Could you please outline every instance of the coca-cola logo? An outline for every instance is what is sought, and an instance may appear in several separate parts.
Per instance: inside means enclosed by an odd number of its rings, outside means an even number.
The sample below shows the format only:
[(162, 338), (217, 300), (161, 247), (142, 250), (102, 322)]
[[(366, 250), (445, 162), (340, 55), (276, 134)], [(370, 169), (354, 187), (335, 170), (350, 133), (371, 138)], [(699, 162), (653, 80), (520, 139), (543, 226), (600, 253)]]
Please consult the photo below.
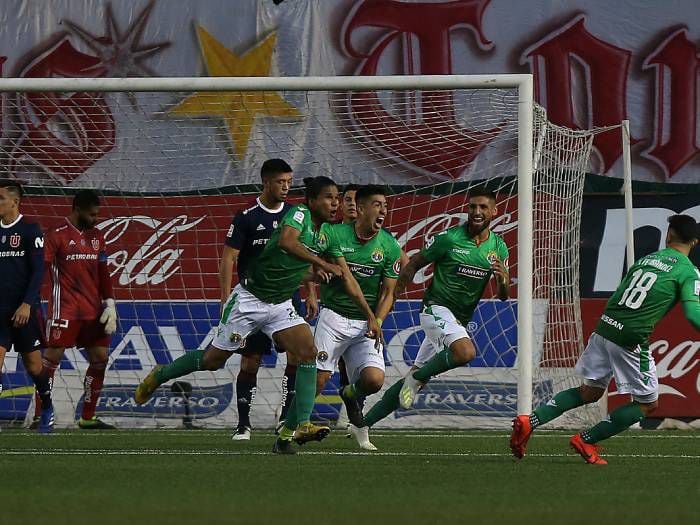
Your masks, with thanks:
[[(104, 235), (109, 254), (108, 263), (112, 268), (111, 275), (118, 276), (118, 284), (122, 286), (135, 285), (158, 285), (163, 283), (180, 270), (178, 261), (184, 252), (184, 248), (172, 248), (166, 247), (178, 234), (189, 230), (198, 225), (206, 216), (202, 216), (190, 221), (188, 215), (179, 215), (166, 221), (161, 221), (147, 216), (140, 215), (136, 216), (120, 216), (103, 221), (96, 226)], [(131, 242), (119, 242), (129, 236), (129, 230), (137, 227), (151, 229), (152, 233), (142, 242), (135, 244)], [(115, 251), (109, 249), (110, 245), (117, 247)]]
[(660, 383), (659, 388), (661, 394), (670, 394), (679, 396), (684, 398), (687, 396), (666, 382), (662, 382), (664, 379), (678, 381), (685, 376), (694, 372), (696, 376), (695, 381), (696, 392), (700, 395), (700, 349), (700, 341), (688, 340), (682, 342), (672, 348), (667, 340), (657, 340), (650, 345), (650, 349), (653, 354), (660, 356), (656, 364), (657, 372)]

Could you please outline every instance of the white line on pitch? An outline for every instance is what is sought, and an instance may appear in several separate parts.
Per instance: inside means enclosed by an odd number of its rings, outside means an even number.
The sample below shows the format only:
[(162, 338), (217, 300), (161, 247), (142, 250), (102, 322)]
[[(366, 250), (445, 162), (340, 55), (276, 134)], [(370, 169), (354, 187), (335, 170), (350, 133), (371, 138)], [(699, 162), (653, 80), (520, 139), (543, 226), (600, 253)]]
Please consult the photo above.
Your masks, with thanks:
[[(203, 450), (190, 450), (126, 449), (122, 450), (104, 449), (5, 449), (0, 451), (0, 456), (23, 456), (27, 455), (56, 456), (272, 456), (271, 452), (257, 451)], [(456, 453), (386, 452), (338, 451), (304, 451), (298, 455), (341, 456), (373, 456), (406, 457), (497, 457), (511, 458), (511, 454), (501, 453), (466, 452)], [(606, 454), (606, 458), (673, 459), (700, 459), (700, 455), (672, 454)], [(566, 457), (575, 457), (574, 454), (535, 454), (527, 454), (531, 457), (553, 458)]]

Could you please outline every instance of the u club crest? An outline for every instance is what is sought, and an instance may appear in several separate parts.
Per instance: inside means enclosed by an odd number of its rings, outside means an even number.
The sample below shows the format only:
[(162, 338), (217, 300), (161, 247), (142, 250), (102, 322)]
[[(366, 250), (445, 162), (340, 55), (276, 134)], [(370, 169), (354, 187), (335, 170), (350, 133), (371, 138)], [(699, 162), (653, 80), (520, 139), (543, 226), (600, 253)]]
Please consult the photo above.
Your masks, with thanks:
[(21, 236), (18, 234), (12, 234), (9, 238), (9, 242), (11, 247), (13, 248), (17, 248), (20, 246), (21, 240)]
[(92, 246), (95, 251), (99, 250), (99, 239), (92, 239), (91, 242)]

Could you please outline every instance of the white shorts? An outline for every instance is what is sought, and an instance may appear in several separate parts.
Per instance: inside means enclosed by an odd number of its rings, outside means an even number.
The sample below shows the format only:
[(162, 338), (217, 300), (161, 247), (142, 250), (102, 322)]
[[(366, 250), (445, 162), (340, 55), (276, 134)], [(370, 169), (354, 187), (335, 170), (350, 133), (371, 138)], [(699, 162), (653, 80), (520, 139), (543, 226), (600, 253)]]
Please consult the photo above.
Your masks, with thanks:
[(306, 324), (303, 318), (299, 316), (290, 299), (280, 304), (270, 304), (260, 300), (239, 284), (234, 288), (225, 305), (212, 345), (219, 349), (234, 352), (244, 347), (246, 338), (252, 333), (260, 331), (271, 338), (276, 332), (302, 324)]
[(608, 340), (594, 332), (590, 337), (587, 346), (579, 358), (575, 368), (576, 373), (584, 378), (584, 384), (601, 389), (606, 389), (614, 375), (618, 393), (625, 394), (631, 394), (634, 400), (641, 403), (652, 403), (658, 399), (658, 379), (654, 360), (648, 348), (639, 346), (632, 350), (624, 348)]
[(449, 348), (452, 343), (460, 339), (466, 338), (470, 338), (464, 326), (460, 323), (449, 309), (445, 307), (437, 305), (433, 305), (424, 308), (420, 315), (420, 323), (421, 327), (425, 333), (425, 337), (420, 347), (414, 363), (415, 366), (420, 367), (426, 364), (432, 357), (445, 348)]
[(328, 308), (322, 308), (314, 333), (314, 342), (317, 349), (317, 369), (333, 373), (337, 368), (340, 357), (344, 358), (349, 381), (353, 383), (358, 380), (362, 371), (369, 366), (385, 371), (385, 364), (382, 349), (376, 350), (375, 345), (375, 340), (366, 337), (367, 321), (349, 319)]

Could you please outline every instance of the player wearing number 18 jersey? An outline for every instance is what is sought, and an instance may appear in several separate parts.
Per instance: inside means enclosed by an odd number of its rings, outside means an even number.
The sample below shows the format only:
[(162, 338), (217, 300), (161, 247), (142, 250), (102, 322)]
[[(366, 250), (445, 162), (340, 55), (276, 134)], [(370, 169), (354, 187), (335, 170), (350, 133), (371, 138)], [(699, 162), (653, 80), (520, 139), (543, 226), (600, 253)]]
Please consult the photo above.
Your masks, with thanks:
[(535, 428), (554, 419), (566, 411), (599, 400), (614, 376), (619, 394), (631, 394), (633, 402), (620, 407), (610, 413), (607, 419), (571, 438), (570, 444), (589, 464), (607, 464), (598, 454), (597, 443), (621, 432), (651, 413), (657, 407), (658, 393), (658, 382), (654, 360), (650, 353), (648, 340), (655, 326), (677, 302), (681, 302), (686, 317), (696, 329), (700, 329), (700, 273), (687, 256), (698, 241), (696, 220), (686, 215), (677, 215), (670, 218), (666, 241), (667, 248), (641, 258), (628, 271), (616, 291), (609, 300), (598, 324), (576, 366), (576, 373), (583, 377), (583, 385), (559, 393), (545, 405), (537, 408), (532, 414), (518, 416), (514, 421), (510, 445), (514, 455), (520, 459), (524, 456), (528, 439)]

